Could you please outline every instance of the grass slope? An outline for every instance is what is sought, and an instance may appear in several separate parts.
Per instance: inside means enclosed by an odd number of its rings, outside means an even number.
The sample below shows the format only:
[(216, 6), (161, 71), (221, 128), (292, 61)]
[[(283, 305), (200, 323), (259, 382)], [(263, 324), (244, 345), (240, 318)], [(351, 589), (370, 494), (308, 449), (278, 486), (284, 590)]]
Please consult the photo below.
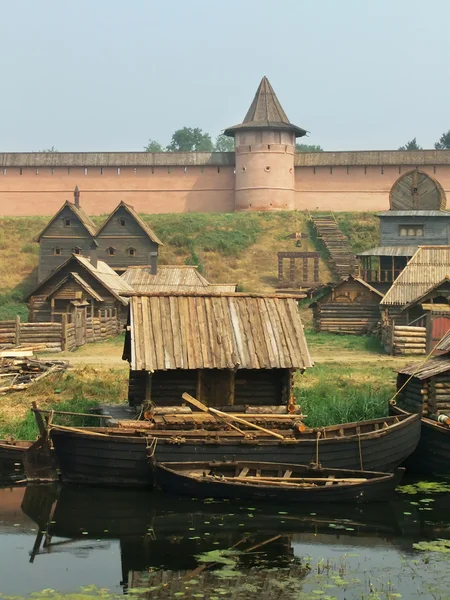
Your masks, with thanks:
[[(213, 282), (230, 282), (239, 284), (242, 291), (271, 291), (277, 284), (277, 252), (289, 250), (317, 250), (308, 227), (306, 212), (282, 212), (275, 213), (232, 213), (228, 214), (200, 213), (142, 215), (164, 242), (160, 255), (160, 264), (196, 264), (204, 275)], [(23, 300), (37, 283), (38, 245), (33, 240), (49, 221), (48, 217), (9, 217), (0, 219), (0, 261), (2, 289), (0, 295), (0, 320), (11, 318), (18, 314), (26, 320), (27, 310)], [(355, 251), (378, 244), (378, 219), (371, 213), (336, 213), (336, 217), (343, 230), (349, 237)], [(326, 263), (325, 252), (320, 264), (320, 279), (324, 282), (330, 281), (332, 277)], [(292, 236), (296, 232), (306, 233), (311, 237), (302, 240), (302, 248), (296, 248)], [(104, 221), (105, 217), (93, 217), (98, 224)]]

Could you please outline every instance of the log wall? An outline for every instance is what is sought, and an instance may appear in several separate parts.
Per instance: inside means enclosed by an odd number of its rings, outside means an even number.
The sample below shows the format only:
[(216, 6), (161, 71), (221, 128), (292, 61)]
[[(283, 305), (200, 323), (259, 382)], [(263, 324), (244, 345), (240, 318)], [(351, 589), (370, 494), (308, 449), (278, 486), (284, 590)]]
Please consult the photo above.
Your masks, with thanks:
[(362, 304), (328, 303), (322, 304), (318, 303), (313, 308), (314, 329), (320, 332), (341, 333), (357, 335), (362, 335), (371, 333), (375, 328), (380, 319), (380, 313), (379, 304)]
[(413, 377), (405, 386), (401, 393), (399, 401), (399, 405), (407, 411), (415, 413), (419, 413), (426, 417), (433, 414), (450, 414), (450, 371), (448, 371), (421, 381)]

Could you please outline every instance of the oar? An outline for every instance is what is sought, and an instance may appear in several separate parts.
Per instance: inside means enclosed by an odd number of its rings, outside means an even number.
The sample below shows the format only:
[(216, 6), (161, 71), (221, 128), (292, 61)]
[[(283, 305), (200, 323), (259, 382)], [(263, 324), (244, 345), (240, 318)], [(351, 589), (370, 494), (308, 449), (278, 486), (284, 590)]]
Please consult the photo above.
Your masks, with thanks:
[(201, 410), (208, 413), (209, 412), (222, 418), (226, 420), (232, 420), (251, 428), (259, 430), (267, 434), (282, 440), (286, 439), (285, 437), (273, 431), (264, 428), (259, 426), (239, 417), (234, 416), (213, 408), (205, 405), (186, 392), (182, 394), (182, 398), (186, 401), (195, 406)]

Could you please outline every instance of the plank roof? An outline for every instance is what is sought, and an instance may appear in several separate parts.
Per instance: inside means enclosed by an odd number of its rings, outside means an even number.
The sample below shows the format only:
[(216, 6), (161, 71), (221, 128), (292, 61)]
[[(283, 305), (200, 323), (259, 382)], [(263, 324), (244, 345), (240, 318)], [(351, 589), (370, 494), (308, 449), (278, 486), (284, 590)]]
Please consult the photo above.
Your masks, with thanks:
[(423, 380), (433, 376), (438, 375), (446, 371), (450, 370), (450, 357), (446, 355), (447, 356), (442, 356), (434, 357), (426, 361), (418, 362), (408, 365), (398, 371), (398, 373), (411, 376), (411, 375), (421, 380)]
[(83, 209), (68, 201), (66, 201), (53, 217), (49, 221), (44, 228), (38, 235), (35, 239), (35, 242), (39, 242), (44, 235), (47, 230), (51, 225), (55, 221), (65, 208), (67, 208), (71, 211), (84, 227), (89, 235), (93, 237), (95, 236), (97, 227), (90, 217), (83, 211)]
[(236, 289), (236, 284), (210, 284), (198, 271), (197, 266), (175, 265), (159, 265), (156, 274), (151, 274), (151, 266), (134, 266), (130, 267), (120, 276), (137, 292), (168, 292), (172, 291), (193, 292), (234, 292)]
[(286, 130), (294, 132), (297, 137), (301, 137), (307, 134), (306, 130), (291, 124), (276, 95), (268, 79), (264, 76), (261, 81), (248, 111), (242, 123), (228, 128), (224, 132), (224, 134), (233, 137), (237, 131), (241, 130), (256, 129), (269, 129)]
[(392, 286), (381, 301), (381, 305), (399, 305), (401, 306), (413, 303), (419, 299), (450, 275), (450, 246), (420, 246), (414, 255), (394, 282)]
[(307, 345), (297, 304), (293, 298), (236, 294), (203, 295), (199, 294), (157, 294), (153, 295), (132, 295), (130, 299), (130, 330), (127, 334), (129, 345), (124, 355), (130, 362), (131, 369), (151, 371), (181, 369), (304, 369), (313, 366)]
[(441, 339), (437, 345), (436, 344), (435, 350), (445, 352), (449, 352), (450, 350), (450, 331), (448, 331)]
[(158, 245), (162, 246), (163, 244), (156, 234), (151, 228), (138, 214), (131, 205), (126, 204), (125, 202), (121, 201), (118, 205), (99, 228), (96, 234), (98, 237), (109, 222), (110, 222), (119, 209), (124, 208), (131, 218), (137, 222), (143, 231), (149, 239)]
[(418, 246), (416, 245), (412, 245), (410, 246), (383, 246), (372, 248), (368, 250), (358, 253), (357, 256), (403, 256), (412, 257), (417, 250)]

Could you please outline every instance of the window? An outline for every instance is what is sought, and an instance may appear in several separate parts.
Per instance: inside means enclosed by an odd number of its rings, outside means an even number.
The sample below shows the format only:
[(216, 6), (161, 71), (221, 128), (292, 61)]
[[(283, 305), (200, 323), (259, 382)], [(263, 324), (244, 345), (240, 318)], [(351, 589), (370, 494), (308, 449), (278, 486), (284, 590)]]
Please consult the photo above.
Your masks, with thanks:
[(76, 247), (73, 249), (73, 253), (77, 255), (81, 255), (82, 253), (82, 249), (80, 247)]
[(121, 227), (125, 227), (126, 223), (126, 222), (125, 218), (120, 218), (119, 221)]
[(110, 256), (114, 256), (116, 252), (116, 249), (112, 247), (109, 247), (107, 250), (108, 255)]
[(423, 225), (418, 226), (408, 225), (403, 225), (399, 226), (399, 235), (402, 237), (423, 237), (424, 235), (424, 229)]
[(54, 246), (53, 251), (54, 256), (61, 256), (62, 252), (61, 253), (61, 248), (59, 247), (55, 247)]
[(132, 257), (136, 257), (136, 255), (137, 253), (135, 248), (134, 248), (131, 247), (127, 249), (127, 252), (128, 256)]
[(69, 218), (64, 218), (64, 226), (66, 227), (70, 227), (71, 225), (71, 219)]

